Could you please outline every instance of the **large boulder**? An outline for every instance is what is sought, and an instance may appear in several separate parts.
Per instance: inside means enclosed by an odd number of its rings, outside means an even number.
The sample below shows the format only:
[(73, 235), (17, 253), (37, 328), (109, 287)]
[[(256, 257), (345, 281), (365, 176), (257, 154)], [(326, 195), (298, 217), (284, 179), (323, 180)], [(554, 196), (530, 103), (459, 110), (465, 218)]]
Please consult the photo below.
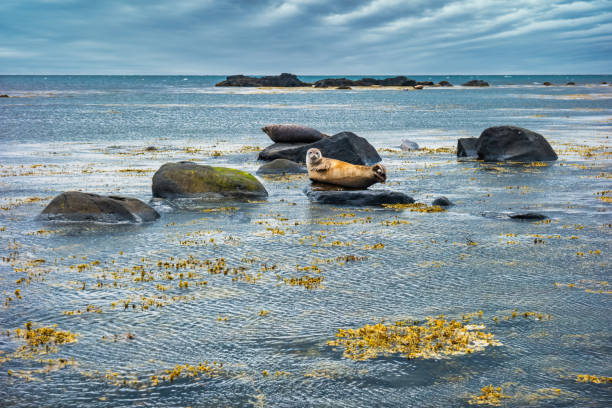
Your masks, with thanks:
[(294, 124), (272, 124), (262, 127), (262, 131), (268, 135), (273, 142), (280, 143), (312, 143), (322, 139), (327, 136), (326, 135), (313, 128)]
[(343, 191), (329, 190), (322, 190), (308, 189), (304, 191), (310, 201), (321, 204), (345, 205), (350, 206), (379, 206), (385, 204), (410, 204), (414, 203), (414, 199), (406, 194), (400, 192), (385, 190), (347, 190)]
[(480, 80), (472, 80), (463, 84), (462, 86), (475, 87), (488, 87), (489, 85), (486, 81)]
[(298, 174), (307, 173), (307, 169), (304, 166), (292, 161), (284, 159), (276, 159), (268, 163), (263, 164), (257, 171), (256, 173), (262, 175), (294, 174)]
[(103, 196), (95, 194), (73, 191), (69, 191), (60, 194), (53, 199), (40, 214), (38, 218), (44, 221), (81, 221), (111, 223), (134, 222), (144, 222), (153, 221), (161, 217), (154, 209), (140, 200), (134, 198), (115, 196)]
[(259, 160), (269, 161), (275, 159), (282, 158), (301, 163), (305, 163), (306, 153), (310, 148), (318, 148), (322, 152), (324, 157), (345, 161), (353, 164), (364, 165), (372, 165), (382, 160), (374, 147), (363, 138), (351, 132), (342, 132), (337, 134), (323, 139), (314, 143), (299, 146), (288, 144), (275, 144), (270, 146), (259, 153)]
[(303, 82), (295, 75), (287, 73), (282, 73), (281, 75), (277, 76), (251, 77), (239, 75), (228, 76), (225, 81), (217, 83), (216, 86), (243, 87), (294, 87), (311, 86), (311, 84)]
[(477, 157), (477, 150), (478, 138), (459, 138), (457, 145), (457, 157)]
[(522, 162), (545, 161), (553, 161), (558, 159), (557, 155), (543, 136), (535, 132), (523, 128), (512, 126), (500, 126), (489, 128), (482, 132), (478, 140), (477, 149), (478, 158), (485, 161), (511, 161)]
[(243, 171), (229, 168), (200, 165), (187, 161), (174, 163), (167, 163), (160, 167), (153, 177), (152, 184), (153, 197), (166, 198), (179, 198), (184, 197), (214, 199), (226, 198), (247, 199), (265, 198), (268, 194), (263, 185), (252, 175)]

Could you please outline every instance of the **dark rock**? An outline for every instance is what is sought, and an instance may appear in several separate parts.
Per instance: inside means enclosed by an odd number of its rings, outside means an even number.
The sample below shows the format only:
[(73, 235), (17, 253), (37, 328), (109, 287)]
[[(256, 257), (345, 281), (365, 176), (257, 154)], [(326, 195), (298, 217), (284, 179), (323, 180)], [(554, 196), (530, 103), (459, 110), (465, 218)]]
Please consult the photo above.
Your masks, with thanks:
[(226, 80), (216, 84), (216, 86), (245, 87), (294, 87), (311, 86), (311, 84), (303, 82), (295, 75), (287, 73), (283, 73), (279, 76), (250, 77), (242, 75), (227, 76)]
[(243, 171), (229, 168), (200, 165), (187, 161), (175, 163), (166, 163), (154, 174), (152, 184), (153, 197), (168, 198), (193, 197), (210, 199), (231, 198), (240, 199), (265, 198), (268, 194), (263, 185), (252, 175)]
[(439, 86), (444, 87), (450, 87), (454, 86), (448, 81), (444, 80), (438, 83)]
[(281, 144), (279, 143), (272, 145), (260, 152), (258, 159), (266, 161), (282, 158), (301, 163), (305, 163), (306, 153), (310, 148), (318, 148), (322, 153), (324, 157), (345, 161), (353, 164), (366, 165), (372, 165), (381, 161), (376, 149), (363, 138), (358, 136), (351, 132), (342, 132), (337, 134), (323, 139), (317, 142), (296, 147), (296, 144)]
[(345, 86), (340, 86), (335, 89), (342, 90), (349, 90), (353, 89), (349, 86), (343, 85)]
[(607, 82), (606, 81), (602, 81), (601, 84), (607, 84)]
[(359, 190), (337, 191), (329, 190), (329, 191), (306, 189), (305, 192), (310, 201), (317, 203), (324, 204), (359, 206), (379, 206), (383, 204), (409, 204), (414, 203), (414, 199), (404, 193), (386, 190)]
[(477, 87), (488, 87), (489, 85), (488, 83), (482, 80), (472, 80), (463, 84), (462, 86)]
[(145, 148), (145, 151), (157, 151), (158, 149), (154, 146), (147, 146), (149, 147)]
[(437, 206), (446, 207), (455, 205), (447, 198), (448, 197), (442, 196), (437, 198), (432, 202), (432, 206)]
[(551, 86), (552, 84), (553, 83), (547, 81), (542, 84), (545, 86)]
[(400, 146), (400, 147), (403, 151), (407, 151), (418, 150), (419, 148), (418, 144), (415, 142), (408, 140), (403, 140)]
[(566, 84), (566, 85), (570, 86), (577, 85), (573, 82), (571, 81)]
[(326, 136), (326, 135), (313, 128), (292, 124), (273, 124), (271, 125), (267, 125), (262, 128), (262, 131), (268, 135), (273, 142), (280, 143), (311, 143), (320, 140)]
[(153, 208), (141, 201), (134, 198), (114, 196), (102, 196), (94, 194), (73, 191), (69, 191), (60, 194), (53, 199), (42, 212), (39, 216), (39, 220), (52, 221), (78, 221), (111, 223), (130, 222), (144, 222), (153, 221), (161, 217)]
[(9, 95), (5, 94), (1, 94), (0, 97), (1, 98), (9, 98)]
[(307, 173), (307, 169), (303, 166), (296, 162), (284, 159), (276, 159), (272, 161), (263, 165), (257, 170), (256, 174), (294, 174)]
[(457, 157), (477, 157), (477, 148), (478, 138), (459, 138), (457, 146)]
[(478, 140), (477, 147), (478, 158), (485, 161), (514, 161), (519, 162), (550, 161), (557, 160), (557, 155), (543, 136), (535, 132), (515, 126), (500, 126), (489, 128), (482, 132)]
[(395, 77), (382, 79), (368, 78), (363, 78), (355, 81), (345, 78), (328, 78), (317, 81), (313, 84), (316, 88), (339, 87), (366, 86), (413, 86), (417, 84), (415, 81), (404, 76), (399, 76)]
[(512, 219), (536, 221), (540, 220), (544, 220), (548, 218), (548, 217), (542, 214), (529, 212), (527, 213), (519, 213), (507, 215)]
[(432, 86), (435, 84), (431, 81), (420, 81), (415, 84), (417, 85), (428, 86)]

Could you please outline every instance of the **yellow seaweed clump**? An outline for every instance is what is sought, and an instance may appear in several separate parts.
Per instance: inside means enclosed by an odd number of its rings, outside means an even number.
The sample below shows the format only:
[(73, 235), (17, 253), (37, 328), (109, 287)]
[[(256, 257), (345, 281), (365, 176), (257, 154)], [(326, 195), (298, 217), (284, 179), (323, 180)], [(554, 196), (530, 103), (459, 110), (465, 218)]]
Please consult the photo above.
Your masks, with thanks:
[(442, 315), (436, 318), (427, 317), (426, 323), (409, 325), (402, 320), (386, 326), (383, 322), (373, 325), (368, 325), (355, 329), (338, 329), (335, 340), (329, 341), (328, 345), (338, 347), (344, 347), (344, 357), (362, 361), (375, 358), (380, 354), (385, 355), (400, 354), (410, 359), (419, 358), (430, 359), (470, 353), (483, 350), (487, 346), (496, 346), (501, 344), (494, 338), (493, 334), (480, 331), (485, 326), (466, 325), (454, 320), (448, 321)]
[(166, 369), (163, 374), (156, 376), (151, 376), (151, 381), (153, 386), (158, 385), (160, 380), (173, 382), (176, 378), (185, 377), (189, 377), (199, 379), (200, 375), (206, 375), (210, 377), (218, 376), (223, 366), (223, 363), (214, 361), (210, 364), (207, 360), (203, 363), (201, 362), (197, 365), (183, 364), (185, 365), (177, 365), (172, 369)]
[(608, 384), (612, 383), (612, 377), (600, 376), (584, 374), (579, 374), (581, 375), (577, 375), (576, 381), (579, 382), (602, 384)]
[(320, 287), (324, 278), (323, 276), (312, 276), (304, 275), (300, 277), (283, 278), (278, 275), (276, 276), (286, 284), (293, 286), (302, 286), (309, 290)]
[(484, 405), (499, 406), (502, 399), (511, 398), (508, 396), (501, 393), (501, 387), (493, 387), (491, 384), (482, 388), (480, 395), (475, 395), (467, 402), (471, 405)]
[[(53, 346), (63, 344), (77, 342), (76, 338), (78, 334), (73, 333), (56, 329), (56, 325), (48, 327), (43, 327), (33, 328), (31, 320), (25, 323), (25, 329), (18, 328), (11, 331), (15, 337), (24, 339), (27, 342), (17, 350), (16, 355), (26, 356), (27, 353), (33, 353), (55, 352)], [(6, 333), (10, 335), (10, 330)]]
[(383, 207), (392, 209), (401, 210), (407, 209), (412, 212), (432, 213), (443, 212), (447, 211), (443, 207), (435, 205), (431, 206), (423, 203), (415, 203), (411, 204), (383, 204)]

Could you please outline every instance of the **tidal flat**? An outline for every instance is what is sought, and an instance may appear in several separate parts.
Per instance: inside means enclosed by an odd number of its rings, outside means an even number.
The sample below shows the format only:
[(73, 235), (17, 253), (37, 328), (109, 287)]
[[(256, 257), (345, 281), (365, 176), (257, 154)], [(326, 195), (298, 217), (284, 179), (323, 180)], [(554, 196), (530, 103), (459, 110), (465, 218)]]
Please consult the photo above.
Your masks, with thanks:
[[(441, 88), (403, 93), (400, 89), (303, 91), (214, 88), (219, 77), (38, 77), (0, 76), (0, 93), (16, 96), (0, 100), (3, 148), (0, 152), (0, 399), (6, 406), (351, 406), (405, 406), (608, 407), (612, 402), (612, 328), (610, 273), (612, 222), (612, 89), (609, 76), (482, 77), (493, 85), (487, 89)], [(347, 130), (365, 138), (376, 147), (387, 169), (387, 182), (369, 187), (404, 192), (422, 204), (379, 207), (342, 207), (310, 203), (303, 191), (310, 183), (307, 175), (258, 177), (269, 193), (267, 200), (222, 201), (177, 208), (162, 200), (151, 200), (151, 177), (165, 163), (186, 160), (256, 173), (258, 152), (272, 143), (260, 128), (270, 123), (300, 123), (330, 134)], [(118, 224), (41, 222), (35, 218), (54, 196), (66, 190), (135, 197), (150, 203), (162, 216), (156, 222)], [(558, 161), (525, 164), (481, 162), (456, 158), (457, 138), (478, 136), (486, 127), (515, 124), (541, 133), (558, 153)], [(507, 215), (528, 212), (546, 214), (545, 220), (513, 220)], [(440, 196), (446, 196), (456, 205), (432, 211), (431, 202)], [(420, 80), (464, 82), (473, 77), (416, 77)], [(403, 151), (398, 147), (405, 138), (419, 143), (420, 151)], [(577, 86), (541, 86), (544, 80), (559, 84), (572, 80)]]

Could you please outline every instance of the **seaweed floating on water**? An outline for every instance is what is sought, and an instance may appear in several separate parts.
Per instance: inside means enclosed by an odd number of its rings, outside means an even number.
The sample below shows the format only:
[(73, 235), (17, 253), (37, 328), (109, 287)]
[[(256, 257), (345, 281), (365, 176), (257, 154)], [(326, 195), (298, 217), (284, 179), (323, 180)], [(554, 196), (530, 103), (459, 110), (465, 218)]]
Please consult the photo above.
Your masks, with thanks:
[(490, 385), (483, 387), (480, 395), (475, 395), (467, 402), (471, 405), (485, 405), (498, 406), (501, 404), (501, 400), (504, 399), (511, 398), (507, 395), (502, 394), (502, 387), (493, 387), (490, 383)]

